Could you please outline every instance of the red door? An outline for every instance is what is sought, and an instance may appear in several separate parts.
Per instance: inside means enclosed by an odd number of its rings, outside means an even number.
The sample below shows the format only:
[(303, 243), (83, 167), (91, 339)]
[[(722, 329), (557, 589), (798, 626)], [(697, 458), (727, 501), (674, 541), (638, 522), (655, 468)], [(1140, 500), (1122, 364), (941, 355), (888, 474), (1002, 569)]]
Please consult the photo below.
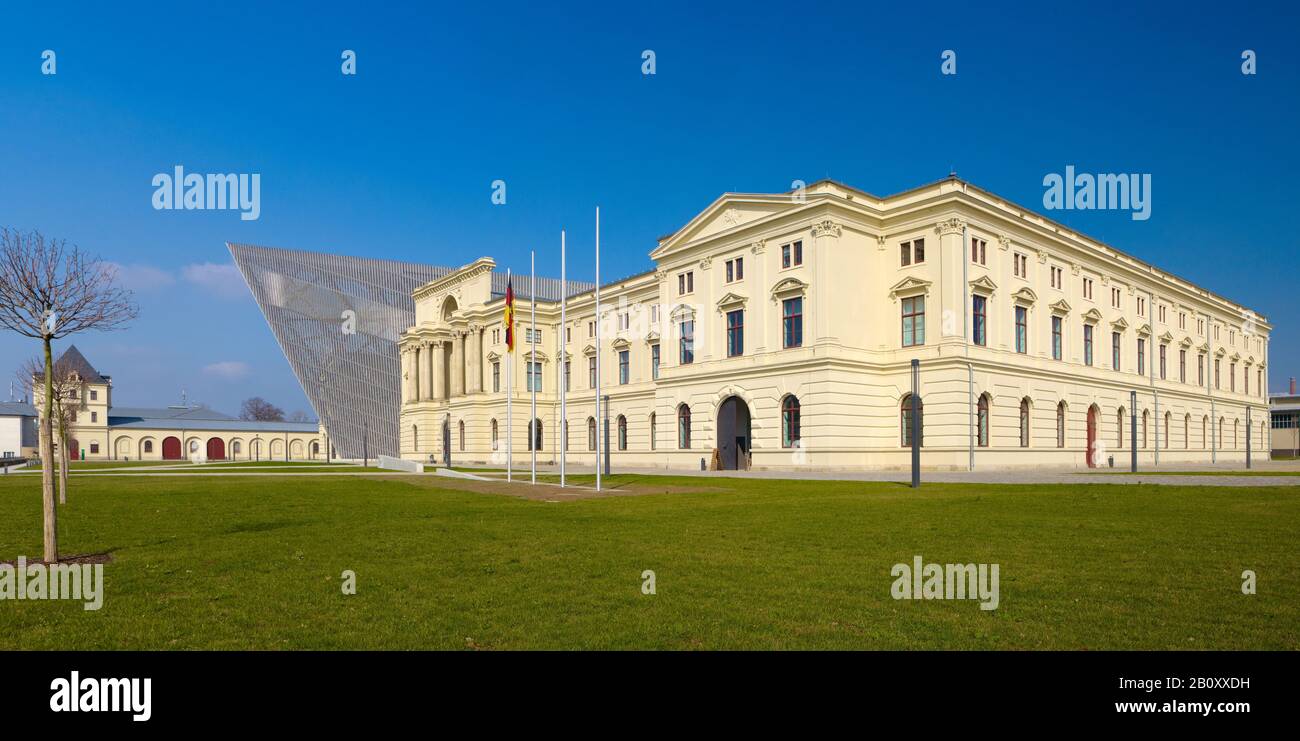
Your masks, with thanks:
[(1088, 467), (1097, 467), (1097, 462), (1096, 458), (1097, 454), (1096, 446), (1097, 422), (1098, 411), (1096, 407), (1091, 407), (1088, 412), (1087, 421), (1087, 445), (1086, 458)]
[(219, 438), (210, 438), (207, 442), (207, 460), (225, 460), (224, 441)]
[(182, 456), (181, 443), (179, 439), (175, 437), (168, 437), (164, 439), (162, 446), (162, 456), (164, 460), (181, 460)]

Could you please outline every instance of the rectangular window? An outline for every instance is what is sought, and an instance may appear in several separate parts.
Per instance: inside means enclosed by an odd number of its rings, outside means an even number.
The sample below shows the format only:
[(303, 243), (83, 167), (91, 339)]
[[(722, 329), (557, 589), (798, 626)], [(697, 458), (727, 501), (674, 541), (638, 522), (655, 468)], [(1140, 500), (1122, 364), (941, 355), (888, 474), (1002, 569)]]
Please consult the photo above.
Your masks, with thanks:
[(1161, 304), (1158, 308), (1159, 318), (1160, 323), (1166, 323), (1166, 306)]
[(783, 300), (783, 348), (789, 348), (801, 347), (802, 343), (802, 297)]
[(97, 422), (97, 412), (92, 411), (91, 414), (91, 422), (93, 423)]
[(1166, 366), (1167, 344), (1161, 344), (1159, 348), (1159, 375), (1161, 380), (1166, 380)]
[(597, 366), (596, 359), (595, 356), (588, 358), (589, 382), (589, 388), (595, 389), (597, 382)]
[(1093, 297), (1093, 281), (1089, 278), (1083, 278), (1083, 295), (1085, 299), (1091, 300)]
[(693, 271), (688, 271), (678, 275), (679, 283), (679, 295), (689, 294), (693, 292)]
[(92, 390), (91, 389), (89, 393), (91, 401), (97, 400), (97, 390)]
[(1112, 287), (1111, 290), (1112, 308), (1120, 308), (1122, 300), (1122, 293), (1120, 289), (1116, 287)]
[(799, 240), (782, 246), (781, 250), (782, 258), (782, 268), (788, 268), (802, 265), (803, 260), (802, 255), (802, 241)]
[(588, 337), (594, 337), (595, 331), (595, 321), (588, 321)]
[(974, 264), (986, 265), (986, 250), (987, 244), (985, 240), (976, 238), (972, 238), (971, 243), (971, 259)]
[(92, 442), (90, 445), (90, 454), (99, 454), (99, 444), (96, 442)]
[(726, 317), (727, 323), (727, 353), (728, 357), (742, 356), (744, 351), (743, 330), (743, 310), (735, 310), (727, 313)]
[(922, 295), (918, 297), (906, 298), (902, 300), (902, 345), (905, 347), (925, 345), (925, 299)]
[(1016, 252), (1013, 256), (1013, 272), (1016, 277), (1028, 278), (1027, 256)]
[(987, 346), (986, 327), (986, 316), (987, 300), (985, 296), (974, 295), (972, 300), (973, 326), (972, 327), (974, 344), (982, 346)]
[(1051, 288), (1060, 289), (1063, 287), (1063, 269), (1053, 265), (1050, 269), (1050, 274)]
[(1016, 352), (1023, 354), (1027, 352), (1027, 307), (1015, 307), (1015, 332)]
[(655, 344), (650, 347), (651, 349), (652, 379), (657, 380), (659, 379), (660, 364), (660, 344)]
[(498, 361), (492, 363), (493, 392), (496, 393), (500, 392), (500, 362)]
[(564, 388), (566, 392), (571, 391), (571, 361), (564, 361)]
[(1084, 364), (1091, 366), (1093, 363), (1093, 325), (1084, 325)]
[(1062, 358), (1063, 332), (1063, 318), (1055, 315), (1052, 319), (1052, 349), (1053, 359), (1060, 361)]
[(527, 376), (526, 381), (526, 387), (528, 391), (542, 391), (541, 374), (542, 371), (540, 362), (526, 362), (526, 369)]
[(743, 257), (738, 257), (725, 262), (726, 283), (729, 283), (743, 280), (744, 275), (743, 266)]
[(1220, 372), (1221, 366), (1221, 361), (1217, 357), (1214, 362), (1214, 385), (1215, 389), (1221, 389), (1221, 376)]
[(1236, 389), (1236, 385), (1235, 381), (1236, 377), (1236, 363), (1232, 362), (1230, 365), (1230, 392), (1235, 393)]
[(1179, 381), (1186, 384), (1186, 350), (1179, 350)]
[(900, 245), (900, 257), (902, 266), (907, 266), (913, 264), (920, 264), (924, 262), (924, 239), (918, 239), (913, 241), (905, 242)]
[(1119, 332), (1112, 332), (1112, 368), (1117, 371), (1121, 370), (1121, 336)]
[(911, 265), (911, 242), (904, 242), (900, 244), (900, 266), (907, 266)]
[(630, 368), (630, 350), (623, 350), (618, 352), (619, 376), (619, 384), (624, 385), (629, 384)]
[(1137, 371), (1138, 375), (1145, 375), (1145, 340), (1140, 338), (1137, 340)]
[(565, 335), (566, 343), (571, 342), (572, 338), (571, 327), (565, 327)]
[(693, 363), (694, 352), (693, 349), (694, 320), (683, 320), (680, 324), (680, 331), (679, 364), (684, 365)]
[(1204, 369), (1204, 355), (1198, 353), (1197, 360), (1197, 370), (1198, 386), (1205, 386)]
[(1141, 297), (1136, 297), (1137, 312), (1138, 316), (1145, 316), (1145, 298)]

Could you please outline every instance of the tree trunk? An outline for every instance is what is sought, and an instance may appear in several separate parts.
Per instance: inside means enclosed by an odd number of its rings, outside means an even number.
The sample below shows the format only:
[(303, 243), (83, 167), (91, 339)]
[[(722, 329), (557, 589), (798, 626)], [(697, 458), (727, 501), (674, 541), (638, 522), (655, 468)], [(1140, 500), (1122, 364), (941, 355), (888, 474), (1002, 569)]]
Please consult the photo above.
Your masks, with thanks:
[(59, 456), (60, 460), (58, 498), (59, 504), (67, 504), (67, 497), (68, 478), (71, 458), (68, 447), (69, 432), (63, 420), (63, 412), (60, 405), (59, 413), (60, 417), (60, 435)]
[(52, 381), (53, 365), (50, 337), (43, 337), (45, 370), (44, 377), (44, 411), (40, 428), (42, 456), (43, 532), (43, 560), (48, 563), (58, 562), (57, 526), (57, 511), (55, 501), (53, 470), (53, 442), (52, 429), (53, 385)]

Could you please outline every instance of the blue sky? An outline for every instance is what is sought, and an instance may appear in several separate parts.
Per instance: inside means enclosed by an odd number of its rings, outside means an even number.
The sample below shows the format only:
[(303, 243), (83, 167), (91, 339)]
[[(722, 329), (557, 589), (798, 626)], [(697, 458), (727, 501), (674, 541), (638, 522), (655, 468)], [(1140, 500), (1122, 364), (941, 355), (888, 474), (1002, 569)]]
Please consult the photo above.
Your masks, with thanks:
[[(188, 396), (229, 412), (256, 393), (291, 411), (311, 409), (223, 246), (226, 240), (442, 264), (461, 264), (483, 254), (526, 271), (529, 249), (539, 250), (539, 266), (557, 258), (559, 229), (568, 227), (572, 276), (589, 279), (593, 207), (602, 205), (602, 266), (606, 278), (643, 271), (656, 238), (677, 228), (724, 191), (781, 191), (795, 179), (835, 178), (881, 196), (938, 179), (950, 171), (1029, 208), (1042, 205), (1043, 176), (1074, 164), (1080, 171), (1151, 173), (1152, 218), (1134, 222), (1122, 211), (1052, 212), (1053, 218), (1264, 313), (1275, 323), (1270, 372), (1274, 390), (1300, 370), (1300, 332), (1293, 321), (1296, 196), (1290, 184), (1300, 158), (1295, 137), (1300, 71), (1291, 43), (1300, 14), (1292, 3), (1015, 5), (743, 3), (700, 9), (697, 3), (467, 3), (411, 8), (403, 4), (226, 2), (187, 10), (176, 4), (7, 4), (0, 17), (0, 224), (61, 237), (120, 265), (142, 308), (130, 330), (74, 340), (100, 370), (114, 376), (118, 404), (161, 405)], [(234, 211), (156, 211), (151, 206), (153, 176), (180, 164), (191, 172), (260, 172), (261, 217), (243, 222)], [(0, 332), (4, 374), (38, 349), (31, 340)], [(340, 74), (342, 49), (357, 51), (357, 76)], [(957, 75), (939, 74), (944, 49), (957, 52)], [(1240, 73), (1244, 49), (1257, 52), (1258, 75)], [(57, 53), (57, 75), (41, 75), (41, 53)], [(640, 74), (644, 49), (656, 52), (657, 75)], [(507, 183), (507, 204), (491, 204), (491, 182)]]

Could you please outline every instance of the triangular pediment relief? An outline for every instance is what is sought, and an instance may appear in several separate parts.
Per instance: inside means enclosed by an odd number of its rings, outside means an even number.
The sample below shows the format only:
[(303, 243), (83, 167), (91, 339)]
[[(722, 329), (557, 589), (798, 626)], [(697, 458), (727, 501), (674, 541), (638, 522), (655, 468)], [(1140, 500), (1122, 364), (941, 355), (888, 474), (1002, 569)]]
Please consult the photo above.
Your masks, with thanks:
[(1213, 353), (1217, 356), (1221, 357), (1226, 355), (1226, 349), (1221, 346)]
[(658, 260), (689, 244), (753, 224), (793, 208), (801, 207), (806, 204), (796, 202), (787, 195), (741, 194), (724, 194), (680, 229), (662, 241), (659, 247), (652, 251), (651, 258)]
[(890, 290), (891, 299), (896, 299), (900, 297), (914, 296), (920, 294), (927, 294), (933, 282), (913, 276), (909, 276), (895, 284)]
[(1190, 348), (1194, 343), (1191, 337), (1184, 337), (1182, 341), (1178, 344), (1185, 348)]
[(1152, 331), (1150, 326), (1148, 323), (1144, 323), (1138, 327), (1136, 331), (1137, 335), (1145, 337), (1150, 335)]
[(630, 346), (630, 342), (624, 337), (619, 337), (612, 342), (611, 345), (614, 349), (625, 349)]
[(584, 355), (591, 356), (596, 354), (596, 348), (592, 345), (589, 344), (584, 347), (582, 351)]
[(645, 340), (648, 344), (652, 344), (656, 343), (660, 341), (660, 333), (657, 331), (650, 331), (646, 336)]
[(1166, 331), (1159, 336), (1160, 341), (1165, 343), (1172, 342), (1174, 338), (1172, 334), (1168, 331)]
[(528, 361), (537, 361), (544, 362), (548, 361), (547, 355), (541, 351), (530, 350), (524, 354), (525, 360)]
[(1116, 320), (1111, 322), (1112, 328), (1119, 331), (1123, 331), (1128, 329), (1129, 325), (1125, 318), (1121, 317)]
[(992, 295), (998, 288), (988, 275), (983, 275), (970, 281), (969, 282), (970, 289), (974, 292)]
[(495, 351), (490, 351), (486, 357), (489, 362), (495, 362), (500, 361), (501, 355)]
[(1068, 314), (1071, 310), (1070, 304), (1065, 299), (1061, 299), (1051, 304), (1049, 308), (1055, 313)]
[(786, 297), (795, 295), (805, 293), (809, 284), (794, 277), (788, 277), (777, 282), (771, 290), (771, 295), (774, 300), (781, 297)]
[(691, 305), (683, 303), (678, 305), (670, 312), (670, 317), (675, 321), (679, 321), (682, 319), (688, 319), (694, 316), (695, 310)]
[(716, 306), (720, 310), (737, 306), (742, 306), (747, 302), (747, 297), (733, 292), (728, 292), (716, 302)]
[(1102, 315), (1096, 308), (1092, 308), (1085, 312), (1084, 312), (1082, 316), (1085, 321), (1094, 323), (1102, 321)]

